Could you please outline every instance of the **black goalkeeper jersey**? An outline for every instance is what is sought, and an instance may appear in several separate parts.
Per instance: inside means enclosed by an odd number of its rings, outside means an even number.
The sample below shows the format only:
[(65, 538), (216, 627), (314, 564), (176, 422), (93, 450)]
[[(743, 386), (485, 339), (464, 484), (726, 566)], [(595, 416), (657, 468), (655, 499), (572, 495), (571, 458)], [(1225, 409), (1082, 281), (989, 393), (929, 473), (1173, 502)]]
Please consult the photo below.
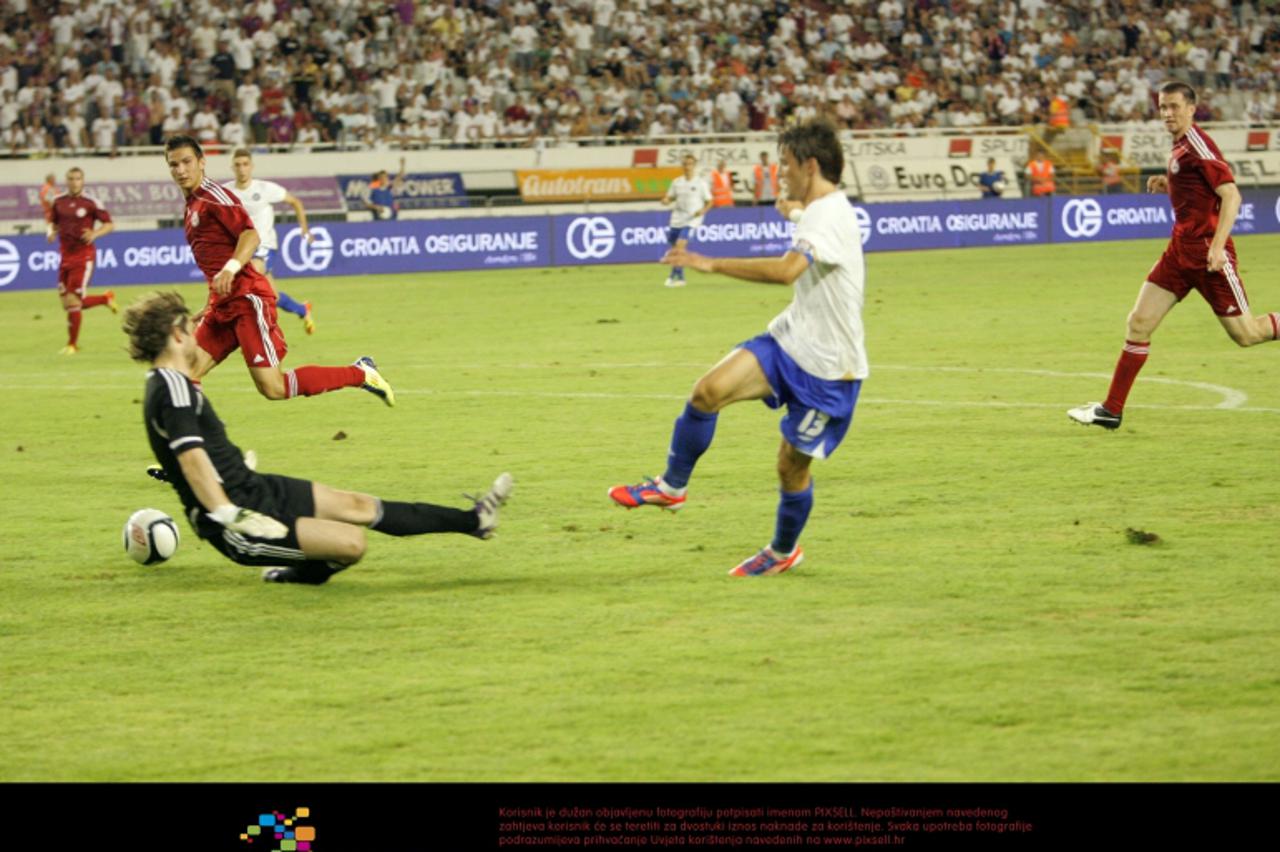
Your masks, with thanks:
[(157, 368), (148, 372), (144, 412), (145, 425), (153, 453), (177, 492), (189, 518), (193, 518), (193, 510), (206, 511), (215, 507), (202, 507), (183, 475), (178, 456), (187, 451), (199, 447), (207, 453), (228, 496), (235, 502), (238, 495), (251, 491), (255, 474), (245, 465), (241, 451), (229, 441), (224, 426), (197, 385), (179, 371), (166, 368)]

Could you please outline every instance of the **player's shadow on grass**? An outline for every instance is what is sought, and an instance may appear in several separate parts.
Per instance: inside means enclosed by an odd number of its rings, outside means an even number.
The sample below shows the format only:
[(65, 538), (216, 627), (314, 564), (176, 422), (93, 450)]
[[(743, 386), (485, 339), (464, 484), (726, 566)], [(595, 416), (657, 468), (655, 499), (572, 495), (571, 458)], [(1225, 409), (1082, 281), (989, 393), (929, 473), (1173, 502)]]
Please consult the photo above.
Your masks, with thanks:
[(434, 593), (462, 591), (492, 587), (508, 590), (517, 590), (521, 587), (530, 589), (558, 585), (553, 579), (533, 576), (485, 577), (464, 576), (446, 577), (424, 575), (420, 578), (403, 576), (392, 579), (379, 578), (378, 582), (356, 583), (354, 577), (345, 577), (339, 574), (327, 585), (336, 590), (340, 585), (342, 595), (346, 598), (383, 596), (389, 593), (402, 594), (417, 592), (430, 592)]

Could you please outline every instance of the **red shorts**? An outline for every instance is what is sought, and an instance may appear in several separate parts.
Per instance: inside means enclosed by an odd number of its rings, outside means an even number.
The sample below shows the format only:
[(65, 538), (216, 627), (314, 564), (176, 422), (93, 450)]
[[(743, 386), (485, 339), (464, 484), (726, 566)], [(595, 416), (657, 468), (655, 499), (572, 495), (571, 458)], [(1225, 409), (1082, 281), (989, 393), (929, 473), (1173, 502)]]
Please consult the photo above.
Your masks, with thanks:
[(1246, 293), (1238, 272), (1236, 255), (1233, 242), (1229, 239), (1226, 245), (1227, 265), (1219, 272), (1209, 272), (1207, 268), (1208, 260), (1209, 238), (1170, 241), (1164, 253), (1147, 276), (1148, 281), (1174, 294), (1180, 302), (1193, 289), (1198, 290), (1217, 316), (1235, 316), (1248, 315), (1249, 309)]
[(239, 347), (249, 368), (277, 367), (287, 354), (287, 346), (282, 332), (277, 323), (276, 302), (275, 297), (249, 293), (224, 299), (203, 317), (196, 331), (197, 344), (218, 364)]
[(82, 264), (60, 266), (58, 274), (58, 295), (73, 295), (80, 299), (84, 298), (95, 267), (94, 261), (88, 261)]

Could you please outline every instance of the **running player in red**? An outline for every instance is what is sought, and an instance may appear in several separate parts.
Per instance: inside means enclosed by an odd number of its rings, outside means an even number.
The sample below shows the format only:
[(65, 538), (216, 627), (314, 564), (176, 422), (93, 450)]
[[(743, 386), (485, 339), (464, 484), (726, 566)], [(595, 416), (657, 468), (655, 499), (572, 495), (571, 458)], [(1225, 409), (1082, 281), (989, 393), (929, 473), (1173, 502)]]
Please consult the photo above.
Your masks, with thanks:
[(277, 322), (275, 294), (267, 278), (249, 263), (261, 240), (242, 204), (226, 189), (205, 177), (206, 160), (199, 142), (188, 136), (174, 136), (166, 142), (165, 155), (171, 175), (186, 197), (184, 221), (186, 235), (196, 261), (209, 283), (209, 301), (201, 312), (196, 334), (199, 347), (191, 378), (197, 381), (237, 349), (241, 350), (252, 379), (263, 397), (274, 400), (314, 395), (346, 387), (361, 387), (382, 399), (389, 406), (395, 405), (394, 393), (369, 356), (360, 357), (353, 365), (336, 367), (305, 366), (285, 371), (280, 364), (288, 349)]
[(76, 166), (67, 172), (67, 192), (54, 197), (50, 204), (49, 214), (48, 242), (59, 239), (61, 258), (58, 275), (58, 292), (67, 317), (68, 341), (60, 354), (73, 355), (79, 351), (78, 339), (82, 320), (82, 311), (101, 305), (107, 305), (113, 313), (119, 311), (111, 289), (98, 296), (86, 296), (94, 269), (96, 257), (95, 241), (113, 231), (114, 226), (108, 213), (93, 199), (83, 194), (84, 173)]
[(1149, 272), (1127, 321), (1127, 337), (1105, 401), (1090, 403), (1068, 411), (1069, 417), (1077, 422), (1113, 430), (1120, 427), (1123, 409), (1131, 388), (1148, 355), (1151, 336), (1168, 312), (1194, 288), (1209, 304), (1230, 338), (1243, 348), (1280, 338), (1280, 312), (1254, 317), (1238, 272), (1235, 248), (1230, 236), (1242, 200), (1232, 172), (1215, 143), (1192, 122), (1197, 102), (1195, 90), (1183, 82), (1168, 82), (1161, 88), (1158, 101), (1161, 118), (1174, 139), (1166, 174), (1148, 178), (1148, 192), (1169, 192), (1176, 221), (1170, 241), (1162, 257)]

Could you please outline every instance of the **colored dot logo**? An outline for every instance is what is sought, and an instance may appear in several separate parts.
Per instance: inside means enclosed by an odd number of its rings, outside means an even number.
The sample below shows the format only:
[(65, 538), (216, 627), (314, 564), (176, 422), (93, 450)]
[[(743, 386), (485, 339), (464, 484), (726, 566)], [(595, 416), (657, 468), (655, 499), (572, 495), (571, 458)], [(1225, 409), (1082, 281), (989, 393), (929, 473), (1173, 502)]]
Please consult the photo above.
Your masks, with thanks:
[[(316, 828), (312, 825), (303, 825), (301, 821), (310, 819), (310, 807), (298, 807), (291, 816), (275, 811), (259, 814), (256, 823), (248, 825), (238, 836), (241, 841), (265, 852), (315, 852)], [(263, 843), (260, 847), (255, 843)]]

